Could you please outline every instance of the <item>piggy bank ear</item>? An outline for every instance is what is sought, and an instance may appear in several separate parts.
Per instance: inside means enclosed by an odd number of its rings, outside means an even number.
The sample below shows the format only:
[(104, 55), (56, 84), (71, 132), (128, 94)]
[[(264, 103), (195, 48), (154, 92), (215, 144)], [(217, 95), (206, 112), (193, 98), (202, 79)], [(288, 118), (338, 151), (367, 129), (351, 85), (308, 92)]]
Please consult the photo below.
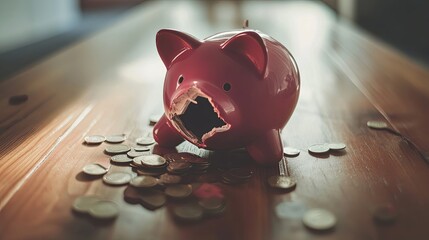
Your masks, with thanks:
[(201, 44), (198, 40), (191, 36), (181, 32), (173, 30), (163, 29), (157, 32), (156, 39), (156, 43), (158, 52), (162, 60), (167, 68), (168, 68), (176, 57), (185, 52), (197, 48)]
[(235, 35), (222, 44), (221, 47), (226, 51), (232, 52), (240, 55), (250, 61), (262, 77), (265, 73), (267, 64), (267, 52), (265, 44), (263, 40), (258, 33), (251, 31), (246, 31)]

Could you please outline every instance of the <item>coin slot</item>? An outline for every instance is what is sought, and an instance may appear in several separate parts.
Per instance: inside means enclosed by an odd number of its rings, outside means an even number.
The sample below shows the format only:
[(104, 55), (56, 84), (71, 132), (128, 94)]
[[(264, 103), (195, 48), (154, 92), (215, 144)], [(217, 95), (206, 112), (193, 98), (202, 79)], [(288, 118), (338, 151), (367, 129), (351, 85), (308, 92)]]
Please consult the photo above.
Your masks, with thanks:
[(203, 135), (211, 131), (212, 129), (221, 127), (227, 124), (223, 120), (219, 118), (213, 107), (207, 98), (199, 96), (194, 100), (198, 103), (190, 103), (183, 114), (178, 116), (181, 124), (186, 130), (190, 132), (196, 137), (197, 137), (199, 142), (201, 142)]

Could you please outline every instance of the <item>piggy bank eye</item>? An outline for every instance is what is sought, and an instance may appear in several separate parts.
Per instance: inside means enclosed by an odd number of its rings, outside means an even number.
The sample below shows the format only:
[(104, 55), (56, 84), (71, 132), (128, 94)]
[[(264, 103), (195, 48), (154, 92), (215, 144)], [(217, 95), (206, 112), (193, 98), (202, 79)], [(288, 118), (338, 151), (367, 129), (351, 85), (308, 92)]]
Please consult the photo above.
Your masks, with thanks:
[(228, 83), (224, 83), (223, 88), (225, 91), (229, 91), (231, 88), (231, 84), (227, 82)]
[(180, 75), (178, 81), (179, 85), (180, 84), (183, 82), (184, 78), (182, 75)]

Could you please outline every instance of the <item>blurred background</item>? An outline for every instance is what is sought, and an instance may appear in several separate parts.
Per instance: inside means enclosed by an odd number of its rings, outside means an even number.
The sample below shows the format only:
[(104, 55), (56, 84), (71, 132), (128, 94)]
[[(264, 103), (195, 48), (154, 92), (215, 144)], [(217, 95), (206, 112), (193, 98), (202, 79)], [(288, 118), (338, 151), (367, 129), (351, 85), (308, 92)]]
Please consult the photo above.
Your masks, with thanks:
[[(96, 32), (110, 25), (128, 13), (134, 6), (148, 2), (143, 0), (0, 0), (0, 81), (12, 76), (21, 70), (83, 38)], [(429, 0), (319, 0), (329, 8), (337, 17), (351, 22), (367, 32), (408, 56), (417, 62), (427, 67), (429, 66)], [(243, 1), (235, 1), (234, 10), (237, 15), (236, 19), (240, 19), (240, 7)], [(211, 9), (220, 1), (206, 0), (205, 4)], [(207, 18), (213, 18), (207, 10)], [(173, 8), (175, 1), (171, 1)]]

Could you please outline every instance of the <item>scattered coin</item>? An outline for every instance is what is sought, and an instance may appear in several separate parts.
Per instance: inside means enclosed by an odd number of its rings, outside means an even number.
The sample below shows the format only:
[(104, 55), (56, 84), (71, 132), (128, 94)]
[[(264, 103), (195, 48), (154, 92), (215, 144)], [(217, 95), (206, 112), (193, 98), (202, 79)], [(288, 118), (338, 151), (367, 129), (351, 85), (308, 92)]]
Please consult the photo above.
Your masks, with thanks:
[(165, 190), (165, 194), (170, 197), (175, 198), (185, 198), (189, 196), (192, 192), (192, 186), (188, 184), (187, 185), (181, 184), (174, 184), (176, 185), (171, 185), (166, 188)]
[(284, 176), (272, 176), (268, 178), (268, 183), (270, 186), (274, 188), (288, 190), (294, 188), (296, 185), (296, 181), (290, 177)]
[(385, 224), (393, 223), (396, 219), (397, 215), (397, 212), (394, 206), (390, 204), (385, 204), (387, 205), (378, 206), (374, 212), (374, 220), (380, 223)]
[(128, 154), (118, 154), (120, 155), (115, 155), (110, 158), (112, 162), (119, 163), (128, 163), (133, 161), (134, 160), (126, 155)]
[(199, 205), (193, 204), (185, 204), (187, 205), (182, 205), (176, 206), (173, 210), (174, 215), (178, 220), (187, 221), (195, 221), (200, 220), (203, 216), (203, 210)]
[(88, 144), (99, 144), (105, 141), (106, 138), (104, 136), (98, 135), (89, 135), (91, 136), (86, 136), (84, 139), (85, 143)]
[(368, 120), (367, 125), (369, 128), (378, 129), (388, 129), (388, 126), (386, 122), (382, 121), (369, 121)]
[(9, 99), (9, 104), (12, 105), (18, 105), (23, 103), (27, 101), (28, 99), (28, 95), (24, 94), (20, 95), (11, 96)]
[(164, 167), (166, 164), (166, 160), (162, 157), (158, 155), (154, 154), (149, 154), (151, 155), (145, 155), (135, 158), (136, 159), (141, 161), (141, 165), (145, 166), (143, 167), (153, 168), (157, 168)]
[(105, 150), (107, 153), (112, 154), (118, 154), (125, 153), (129, 151), (130, 151), (130, 147), (126, 145), (121, 144), (119, 145), (111, 145), (106, 147)]
[(308, 151), (311, 153), (316, 154), (320, 154), (328, 152), (330, 149), (328, 145), (329, 144), (316, 144), (318, 145), (313, 145), (308, 148)]
[(306, 208), (303, 203), (297, 202), (293, 202), (283, 201), (276, 206), (275, 209), (277, 216), (282, 219), (302, 219), (306, 210)]
[(289, 147), (285, 147), (283, 148), (284, 154), (285, 156), (294, 157), (299, 155), (300, 154), (300, 150), (295, 148)]
[(129, 202), (130, 203), (137, 204), (135, 203), (140, 203), (141, 199), (140, 200), (141, 195), (141, 191), (138, 191), (140, 190), (136, 188), (131, 186), (128, 186), (124, 191), (124, 197), (125, 201)]
[(91, 163), (86, 165), (83, 167), (83, 172), (89, 175), (96, 176), (103, 175), (107, 173), (108, 169), (101, 165), (102, 164), (95, 163)]
[(136, 146), (132, 148), (134, 149), (132, 150), (139, 152), (143, 152), (152, 150), (151, 149), (151, 147), (149, 146)]
[(106, 136), (106, 142), (111, 143), (120, 143), (126, 140), (126, 138), (125, 134), (121, 134), (119, 135), (114, 135)]
[(159, 179), (160, 181), (163, 185), (176, 184), (180, 183), (182, 179), (181, 177), (177, 175), (174, 175), (166, 173), (164, 174), (162, 174)]
[(165, 205), (166, 201), (167, 201), (165, 196), (162, 192), (158, 191), (148, 190), (150, 191), (147, 191), (143, 194), (140, 197), (141, 202), (140, 203), (145, 207), (152, 210), (155, 209), (159, 208)]
[(327, 210), (323, 209), (315, 208), (316, 209), (311, 209), (306, 212), (302, 220), (305, 226), (311, 229), (320, 231), (332, 229), (336, 224), (337, 221), (336, 218), (332, 213)]
[(91, 216), (98, 219), (111, 219), (117, 217), (119, 213), (119, 208), (116, 203), (109, 201), (98, 201), (90, 207), (89, 211), (88, 211)]
[(151, 137), (139, 137), (141, 138), (137, 138), (136, 141), (137, 144), (140, 145), (146, 146), (151, 145), (155, 143), (154, 139)]
[(134, 178), (130, 181), (130, 185), (139, 188), (149, 188), (153, 187), (157, 185), (159, 181), (158, 179), (150, 176), (139, 176)]
[(91, 195), (87, 195), (85, 196), (81, 196), (75, 199), (71, 208), (77, 212), (83, 213), (87, 213), (94, 203), (95, 203), (101, 200), (98, 196)]
[(330, 150), (336, 150), (334, 151), (340, 150), (344, 150), (346, 147), (347, 146), (343, 143), (329, 143), (328, 146)]
[(127, 151), (127, 156), (131, 158), (135, 158), (146, 154), (145, 152), (139, 152), (132, 150), (128, 152)]
[(103, 181), (106, 183), (112, 185), (123, 185), (129, 183), (132, 177), (132, 175), (128, 173), (124, 172), (112, 172), (105, 175), (104, 174)]

